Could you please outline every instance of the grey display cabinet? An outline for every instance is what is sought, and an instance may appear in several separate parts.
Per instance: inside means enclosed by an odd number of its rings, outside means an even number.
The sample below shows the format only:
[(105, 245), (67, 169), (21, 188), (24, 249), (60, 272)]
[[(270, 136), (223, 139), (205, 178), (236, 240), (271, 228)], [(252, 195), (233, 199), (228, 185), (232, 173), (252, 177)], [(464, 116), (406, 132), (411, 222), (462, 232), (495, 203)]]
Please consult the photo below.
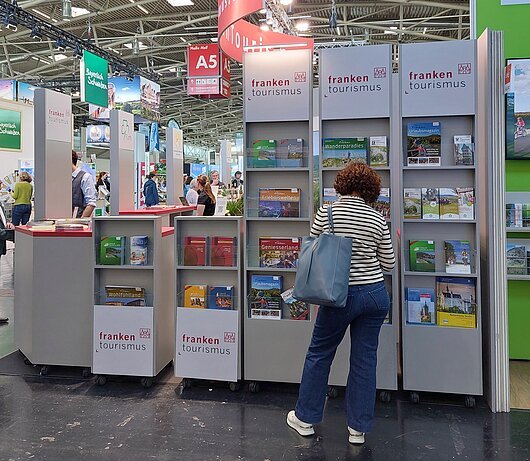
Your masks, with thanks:
[[(483, 394), (481, 277), (480, 272), (480, 203), (484, 196), (480, 188), (481, 165), (477, 163), (478, 142), (477, 129), (475, 40), (461, 42), (402, 45), (400, 51), (401, 132), (400, 179), (402, 188), (475, 188), (474, 219), (404, 219), (403, 191), (399, 200), (401, 207), (401, 275), (403, 386), (410, 394), (413, 403), (420, 402), (420, 391), (459, 394), (466, 395), (466, 406), (475, 406), (475, 396)], [(433, 288), (437, 299), (436, 277), (460, 277), (474, 280), (477, 306), (476, 328), (469, 328), (407, 323), (406, 288)], [(441, 131), (441, 166), (407, 166), (407, 128), (409, 123), (440, 121)], [(466, 240), (470, 242), (471, 254), (471, 274), (446, 273), (444, 244), (445, 240)], [(435, 244), (435, 272), (410, 271), (409, 240), (432, 240)], [(463, 134), (472, 135), (475, 146), (475, 165), (455, 165), (453, 136)], [(435, 79), (447, 81), (443, 85)]]
[[(245, 156), (244, 175), (245, 179), (244, 214), (244, 300), (242, 307), (244, 332), (243, 363), (244, 379), (250, 382), (249, 389), (257, 393), (262, 382), (300, 383), (304, 360), (310, 340), (316, 311), (311, 309), (310, 320), (291, 320), (288, 307), (282, 302), (281, 319), (250, 318), (250, 297), (252, 275), (277, 275), (282, 277), (282, 292), (293, 287), (296, 269), (260, 267), (259, 237), (301, 237), (309, 235), (314, 210), (312, 124), (312, 52), (308, 50), (288, 51), (284, 50), (267, 53), (246, 53), (244, 57), (244, 136)], [(300, 190), (300, 217), (273, 217), (259, 216), (259, 188), (296, 188)], [(254, 154), (253, 145), (257, 140), (276, 140), (279, 145), (281, 139), (303, 139), (302, 161), (296, 166), (282, 166), (278, 159), (281, 154), (277, 151), (275, 162), (270, 166), (258, 165), (253, 161)], [(269, 86), (261, 90), (258, 84), (274, 85), (279, 79), (284, 86), (270, 90)], [(261, 97), (264, 93), (270, 94), (267, 98)]]
[[(372, 166), (381, 179), (381, 187), (390, 189), (390, 217), (387, 221), (391, 232), (395, 252), (398, 248), (397, 232), (400, 214), (399, 163), (399, 129), (398, 78), (392, 75), (391, 56), (391, 47), (387, 45), (329, 49), (321, 50), (319, 55), (320, 65), (320, 158), (319, 167), (320, 189), (320, 200), (324, 200), (324, 188), (333, 188), (335, 177), (342, 167), (328, 167), (323, 165), (324, 154), (323, 147), (324, 138), (369, 138), (375, 136), (385, 136), (387, 140), (388, 166)], [(398, 264), (393, 271), (384, 273), (385, 282), (392, 302), (388, 320), (382, 327), (379, 338), (377, 378), (377, 388), (383, 391), (378, 395), (382, 401), (389, 401), (391, 396), (388, 391), (398, 389), (398, 343), (400, 324), (399, 306), (400, 300)], [(339, 347), (333, 364), (329, 381), (330, 386), (346, 386), (349, 372), (350, 338), (348, 330), (343, 341)], [(356, 76), (356, 81), (362, 81), (363, 91), (354, 92), (350, 90), (354, 83), (341, 84), (335, 83), (339, 77), (344, 81), (344, 76)]]
[[(172, 361), (174, 340), (174, 318), (173, 305), (175, 284), (173, 279), (174, 267), (174, 229), (162, 226), (162, 216), (145, 216), (135, 217), (122, 216), (118, 217), (98, 217), (93, 219), (94, 301), (94, 324), (92, 372), (97, 375), (97, 384), (105, 384), (108, 375), (137, 376), (142, 378), (141, 382), (144, 387), (150, 387), (158, 373)], [(105, 305), (105, 286), (128, 286), (145, 288), (146, 307), (128, 307)], [(100, 243), (103, 236), (126, 236), (125, 265), (100, 265)], [(128, 258), (130, 251), (130, 236), (148, 236), (147, 265), (131, 265)]]
[[(176, 286), (174, 304), (176, 306), (175, 375), (183, 379), (183, 387), (188, 388), (192, 386), (195, 379), (229, 382), (230, 389), (234, 391), (240, 388), (239, 380), (242, 378), (241, 341), (242, 334), (241, 317), (243, 302), (243, 217), (217, 216), (200, 217), (180, 216), (174, 219), (175, 237)], [(186, 237), (198, 237), (210, 237), (206, 247), (205, 266), (186, 265), (184, 255)], [(212, 265), (213, 237), (228, 237), (234, 239), (232, 265)], [(186, 285), (206, 285), (207, 309), (184, 307), (184, 290)], [(218, 350), (197, 352), (188, 346), (183, 335), (197, 337), (205, 335), (217, 341), (223, 349), (230, 347), (230, 356)], [(214, 309), (210, 304), (210, 287), (232, 287), (232, 310)], [(224, 337), (226, 333), (230, 333), (229, 338)]]

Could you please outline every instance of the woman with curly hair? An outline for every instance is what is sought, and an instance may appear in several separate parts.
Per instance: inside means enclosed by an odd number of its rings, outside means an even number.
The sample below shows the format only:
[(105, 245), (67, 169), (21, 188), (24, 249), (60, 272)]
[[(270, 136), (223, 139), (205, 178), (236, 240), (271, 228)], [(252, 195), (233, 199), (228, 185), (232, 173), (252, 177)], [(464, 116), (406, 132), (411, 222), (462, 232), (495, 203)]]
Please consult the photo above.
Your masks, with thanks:
[[(384, 217), (370, 206), (379, 197), (381, 181), (376, 172), (366, 165), (352, 162), (338, 173), (334, 185), (340, 199), (332, 205), (332, 211), (335, 234), (352, 238), (352, 248), (348, 300), (345, 308), (320, 306), (314, 328), (311, 343), (307, 353), (296, 407), (287, 415), (287, 424), (303, 436), (314, 435), (313, 425), (322, 421), (331, 365), (337, 349), (349, 326), (351, 339), (350, 366), (346, 391), (346, 401), (349, 442), (355, 444), (364, 444), (365, 434), (371, 430), (373, 422), (376, 392), (376, 369), (379, 332), (389, 310), (390, 300), (384, 282), (383, 271), (391, 271), (396, 263), (390, 233)], [(329, 231), (326, 205), (317, 211), (311, 231), (313, 237)]]

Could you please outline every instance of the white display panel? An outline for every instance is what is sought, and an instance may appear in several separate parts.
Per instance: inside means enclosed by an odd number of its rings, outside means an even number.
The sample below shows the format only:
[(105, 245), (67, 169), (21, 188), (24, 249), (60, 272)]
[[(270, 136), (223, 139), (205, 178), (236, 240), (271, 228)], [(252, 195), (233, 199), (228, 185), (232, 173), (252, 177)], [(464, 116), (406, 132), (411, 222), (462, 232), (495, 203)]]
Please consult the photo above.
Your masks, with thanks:
[(474, 114), (476, 105), (475, 94), (476, 66), (475, 41), (449, 41), (428, 43), (402, 45), (400, 49), (400, 68), (402, 95), (402, 117), (424, 116), (464, 115)]
[(390, 117), (390, 98), (392, 69), (391, 64), (391, 45), (379, 45), (374, 46), (339, 48), (322, 50), (320, 56), (320, 75), (322, 92), (321, 101), (321, 112), (323, 120), (339, 119)]
[(178, 308), (178, 317), (176, 333), (175, 370), (175, 375), (179, 377), (191, 377), (199, 379), (207, 379), (234, 382), (238, 379), (239, 311), (224, 311), (208, 309)]
[(141, 376), (154, 376), (153, 323), (153, 317), (154, 311), (152, 307), (128, 307), (94, 306), (93, 358), (92, 372), (95, 374)]
[(244, 59), (245, 117), (246, 122), (289, 120), (287, 121), (307, 120), (311, 117), (310, 110), (310, 104), (312, 96), (312, 54), (310, 50), (291, 50), (287, 51), (275, 51), (268, 53), (245, 53)]
[(72, 101), (69, 95), (64, 94), (53, 91), (45, 91), (46, 110), (46, 114), (45, 118), (46, 122), (46, 140), (49, 140), (63, 142), (72, 142)]

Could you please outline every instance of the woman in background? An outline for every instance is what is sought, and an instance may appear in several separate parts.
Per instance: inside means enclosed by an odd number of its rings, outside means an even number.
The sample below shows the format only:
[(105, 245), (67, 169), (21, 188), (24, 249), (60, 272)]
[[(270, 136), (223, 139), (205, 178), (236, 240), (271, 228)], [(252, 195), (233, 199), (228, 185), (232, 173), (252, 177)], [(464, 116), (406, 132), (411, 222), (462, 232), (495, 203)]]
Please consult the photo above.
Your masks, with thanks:
[(24, 225), (29, 221), (32, 209), (31, 200), (33, 193), (32, 178), (30, 174), (26, 172), (21, 172), (19, 178), (19, 182), (16, 183), (12, 196), (15, 200), (15, 201), (12, 213), (12, 222), (13, 226)]
[(216, 203), (216, 199), (212, 191), (212, 189), (207, 177), (202, 174), (197, 180), (198, 187), (199, 193), (197, 204), (200, 205), (204, 205), (204, 209), (203, 216), (213, 216), (215, 213)]

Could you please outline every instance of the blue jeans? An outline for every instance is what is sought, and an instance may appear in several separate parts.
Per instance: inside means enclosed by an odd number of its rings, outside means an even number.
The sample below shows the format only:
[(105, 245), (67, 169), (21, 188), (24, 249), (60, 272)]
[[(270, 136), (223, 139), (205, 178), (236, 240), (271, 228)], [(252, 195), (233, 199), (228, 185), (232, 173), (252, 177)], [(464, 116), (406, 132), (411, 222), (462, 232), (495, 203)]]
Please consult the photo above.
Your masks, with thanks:
[(360, 432), (369, 432), (372, 427), (375, 407), (377, 352), (380, 330), (388, 311), (390, 302), (388, 293), (383, 282), (373, 284), (354, 286), (350, 286), (346, 308), (337, 308), (320, 306), (314, 328), (312, 339), (306, 356), (298, 400), (295, 409), (296, 416), (302, 421), (313, 425), (322, 421), (331, 365), (337, 349), (349, 326), (351, 339), (350, 366), (346, 391), (346, 403), (348, 426)]
[(29, 204), (19, 204), (14, 206), (12, 212), (12, 224), (16, 226), (21, 225), (19, 224), (25, 225), (29, 221), (32, 209), (32, 206)]

